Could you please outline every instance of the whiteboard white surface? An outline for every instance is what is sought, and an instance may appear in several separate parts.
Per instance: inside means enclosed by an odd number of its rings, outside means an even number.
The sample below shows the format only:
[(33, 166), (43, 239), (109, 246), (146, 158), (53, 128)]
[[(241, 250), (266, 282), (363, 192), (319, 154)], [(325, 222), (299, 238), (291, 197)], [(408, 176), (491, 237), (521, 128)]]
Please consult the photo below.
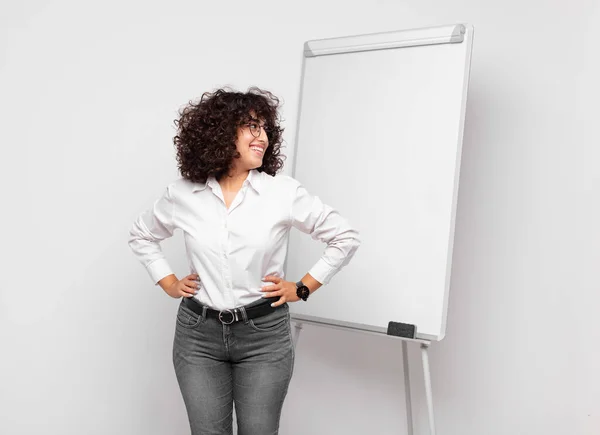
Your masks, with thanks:
[[(308, 301), (290, 304), (292, 318), (385, 333), (390, 321), (416, 325), (418, 339), (441, 340), (445, 333), (463, 130), (473, 30), (471, 26), (454, 25), (440, 27), (310, 42), (306, 43), (293, 174), (307, 189), (344, 215), (360, 233), (362, 244), (352, 261), (333, 278), (330, 283), (312, 294)], [(289, 279), (303, 276), (323, 253), (324, 245), (297, 231), (292, 231), (289, 242), (286, 275)], [(440, 39), (439, 34), (458, 35), (462, 43), (455, 38)], [(323, 54), (338, 50), (337, 54), (315, 55), (320, 49)], [(419, 45), (408, 46), (402, 41), (411, 41)]]

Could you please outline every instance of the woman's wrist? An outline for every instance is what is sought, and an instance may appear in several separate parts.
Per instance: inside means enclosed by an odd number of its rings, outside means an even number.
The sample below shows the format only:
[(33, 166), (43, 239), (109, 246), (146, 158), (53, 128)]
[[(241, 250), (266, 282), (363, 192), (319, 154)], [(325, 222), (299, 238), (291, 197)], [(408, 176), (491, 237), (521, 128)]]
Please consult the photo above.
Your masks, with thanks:
[(172, 274), (165, 277), (158, 281), (158, 283), (164, 291), (166, 291), (174, 284), (179, 281), (176, 276), (176, 275)]
[(301, 279), (301, 280), (304, 285), (308, 288), (311, 294), (315, 291), (320, 287), (323, 285), (308, 273)]

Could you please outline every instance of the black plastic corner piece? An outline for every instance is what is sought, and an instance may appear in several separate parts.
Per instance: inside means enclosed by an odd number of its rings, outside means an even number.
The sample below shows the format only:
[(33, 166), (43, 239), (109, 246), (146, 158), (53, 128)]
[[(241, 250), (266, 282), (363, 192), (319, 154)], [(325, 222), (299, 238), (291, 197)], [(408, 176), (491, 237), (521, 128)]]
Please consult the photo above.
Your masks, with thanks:
[(388, 335), (401, 337), (410, 338), (414, 339), (416, 335), (416, 329), (415, 325), (397, 322), (390, 321), (388, 325), (387, 334)]

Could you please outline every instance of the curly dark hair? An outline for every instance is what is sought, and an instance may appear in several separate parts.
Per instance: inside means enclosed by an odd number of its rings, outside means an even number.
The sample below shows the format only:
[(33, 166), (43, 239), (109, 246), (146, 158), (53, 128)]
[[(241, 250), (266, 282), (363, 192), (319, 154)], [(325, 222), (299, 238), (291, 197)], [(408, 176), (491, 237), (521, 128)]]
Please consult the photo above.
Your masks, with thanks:
[(173, 121), (177, 127), (177, 133), (173, 140), (177, 153), (178, 168), (182, 177), (194, 182), (205, 182), (210, 175), (218, 179), (227, 174), (231, 168), (235, 159), (240, 157), (235, 144), (238, 127), (252, 120), (251, 111), (259, 119), (264, 119), (267, 130), (268, 146), (263, 157), (263, 165), (256, 170), (274, 175), (283, 167), (284, 156), (280, 156), (283, 128), (280, 127), (280, 121), (278, 113), (279, 99), (270, 92), (251, 86), (246, 93), (224, 88), (218, 89), (213, 92), (205, 92), (198, 102), (190, 101), (188, 105), (179, 111), (180, 119)]

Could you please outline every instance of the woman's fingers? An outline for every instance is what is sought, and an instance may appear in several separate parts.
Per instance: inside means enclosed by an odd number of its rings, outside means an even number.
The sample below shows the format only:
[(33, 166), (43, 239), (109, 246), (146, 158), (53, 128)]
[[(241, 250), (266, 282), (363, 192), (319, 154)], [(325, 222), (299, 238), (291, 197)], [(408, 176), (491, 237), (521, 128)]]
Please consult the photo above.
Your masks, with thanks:
[(276, 307), (281, 305), (285, 303), (286, 301), (285, 297), (282, 296), (279, 300), (271, 304), (272, 307)]
[(278, 291), (264, 292), (263, 297), (264, 298), (269, 298), (283, 295), (283, 291), (281, 290), (276, 290)]
[(190, 274), (184, 278), (184, 280), (189, 281), (200, 281), (199, 275), (197, 274)]
[(185, 282), (187, 286), (195, 288), (198, 288), (199, 286), (199, 281), (193, 280), (188, 280)]
[(186, 279), (182, 280), (183, 286), (179, 289), (182, 291), (182, 295), (190, 297), (198, 293), (199, 283), (199, 279), (197, 274), (191, 274), (186, 277)]
[(280, 277), (268, 276), (263, 281), (277, 282), (276, 284), (268, 285), (261, 287), (260, 291), (264, 293), (262, 298), (269, 298), (283, 295), (283, 288)]

